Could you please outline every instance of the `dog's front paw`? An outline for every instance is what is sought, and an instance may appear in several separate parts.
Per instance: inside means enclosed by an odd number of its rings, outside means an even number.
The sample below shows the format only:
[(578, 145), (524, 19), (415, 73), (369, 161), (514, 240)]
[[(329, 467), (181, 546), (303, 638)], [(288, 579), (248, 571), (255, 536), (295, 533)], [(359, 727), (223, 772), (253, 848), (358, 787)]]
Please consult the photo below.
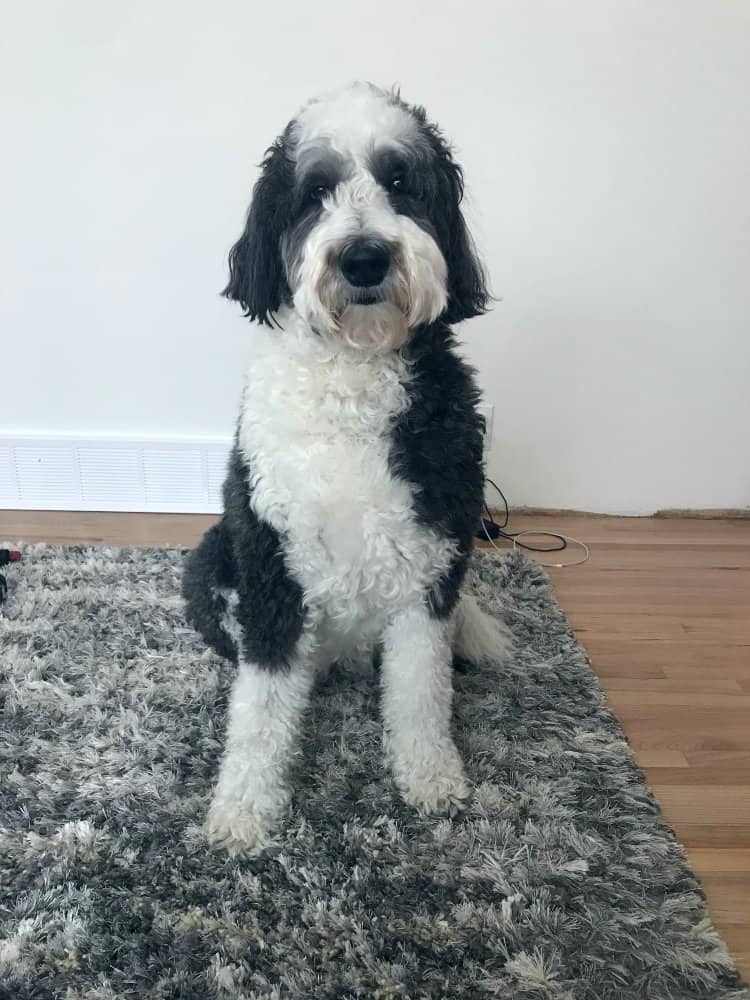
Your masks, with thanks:
[(419, 767), (401, 768), (396, 776), (404, 801), (423, 813), (446, 812), (454, 813), (464, 807), (473, 790), (466, 777), (460, 758), (456, 755), (455, 759), (435, 761), (431, 767)]
[(205, 832), (209, 842), (216, 847), (224, 848), (232, 856), (244, 853), (255, 853), (263, 849), (269, 842), (276, 818), (274, 814), (261, 812), (250, 803), (214, 800), (210, 807), (205, 826)]

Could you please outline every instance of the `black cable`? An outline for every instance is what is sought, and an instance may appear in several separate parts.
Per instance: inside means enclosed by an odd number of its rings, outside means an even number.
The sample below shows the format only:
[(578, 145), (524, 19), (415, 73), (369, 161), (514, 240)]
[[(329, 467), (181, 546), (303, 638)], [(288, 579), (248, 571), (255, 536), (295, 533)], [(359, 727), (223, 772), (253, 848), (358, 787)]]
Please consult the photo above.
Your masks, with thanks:
[(502, 491), (493, 480), (486, 478), (486, 482), (494, 488), (502, 500), (504, 508), (504, 519), (501, 525), (497, 522), (485, 499), (484, 506), (491, 524), (497, 529), (499, 537), (504, 538), (520, 548), (533, 552), (545, 553), (562, 551), (568, 547), (566, 537), (554, 532), (546, 532), (548, 536), (558, 540), (560, 544), (549, 546), (535, 546), (531, 544), (518, 541), (518, 536), (529, 532), (516, 532), (506, 531), (509, 521), (509, 504)]

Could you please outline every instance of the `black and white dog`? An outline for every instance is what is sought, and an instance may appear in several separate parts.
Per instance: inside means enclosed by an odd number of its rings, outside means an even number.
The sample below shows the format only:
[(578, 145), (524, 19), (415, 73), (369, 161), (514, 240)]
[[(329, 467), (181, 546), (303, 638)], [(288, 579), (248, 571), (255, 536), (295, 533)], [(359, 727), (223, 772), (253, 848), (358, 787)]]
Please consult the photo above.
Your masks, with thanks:
[(473, 374), (455, 353), (450, 324), (483, 312), (489, 295), (461, 211), (463, 176), (440, 132), (419, 109), (369, 84), (357, 84), (306, 105), (271, 147), (263, 163), (243, 234), (231, 251), (227, 297), (240, 302), (251, 320), (259, 320), (225, 492), (225, 513), (189, 558), (183, 585), (189, 618), (213, 648), (239, 664), (231, 698), (226, 749), (207, 823), (209, 838), (233, 850), (261, 846), (290, 799), (284, 773), (318, 669), (359, 651), (380, 649), (385, 751), (404, 800), (423, 810), (442, 809), (465, 800), (471, 790), (450, 732), (453, 652), (472, 661), (498, 656), (505, 640), (502, 630), (460, 591), (483, 500), (483, 426)]

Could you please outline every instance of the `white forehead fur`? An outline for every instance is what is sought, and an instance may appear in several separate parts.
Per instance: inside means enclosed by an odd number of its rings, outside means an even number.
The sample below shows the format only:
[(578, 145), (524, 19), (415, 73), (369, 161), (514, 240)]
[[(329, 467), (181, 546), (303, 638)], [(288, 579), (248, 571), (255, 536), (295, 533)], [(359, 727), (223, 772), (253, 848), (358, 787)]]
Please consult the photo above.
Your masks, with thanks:
[(351, 155), (358, 159), (364, 158), (376, 145), (395, 143), (413, 138), (417, 132), (417, 126), (411, 114), (395, 103), (386, 92), (370, 84), (358, 83), (332, 92), (307, 104), (299, 113), (294, 126), (295, 134), (300, 146), (324, 140), (338, 152)]

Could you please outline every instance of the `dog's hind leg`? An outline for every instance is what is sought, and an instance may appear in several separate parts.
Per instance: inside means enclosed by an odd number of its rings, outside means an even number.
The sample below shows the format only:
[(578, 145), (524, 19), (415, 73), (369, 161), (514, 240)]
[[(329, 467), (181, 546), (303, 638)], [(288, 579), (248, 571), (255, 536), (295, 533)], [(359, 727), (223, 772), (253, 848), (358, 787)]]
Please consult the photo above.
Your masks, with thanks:
[(225, 627), (225, 620), (228, 609), (227, 595), (235, 585), (236, 571), (226, 524), (223, 519), (208, 530), (199, 544), (187, 557), (182, 582), (182, 589), (187, 619), (217, 653), (236, 662), (238, 653), (236, 643)]
[(509, 655), (512, 649), (512, 636), (506, 625), (494, 617), (482, 611), (472, 595), (462, 594), (455, 612), (455, 634), (453, 648), (455, 656), (474, 665), (491, 664), (501, 662)]

